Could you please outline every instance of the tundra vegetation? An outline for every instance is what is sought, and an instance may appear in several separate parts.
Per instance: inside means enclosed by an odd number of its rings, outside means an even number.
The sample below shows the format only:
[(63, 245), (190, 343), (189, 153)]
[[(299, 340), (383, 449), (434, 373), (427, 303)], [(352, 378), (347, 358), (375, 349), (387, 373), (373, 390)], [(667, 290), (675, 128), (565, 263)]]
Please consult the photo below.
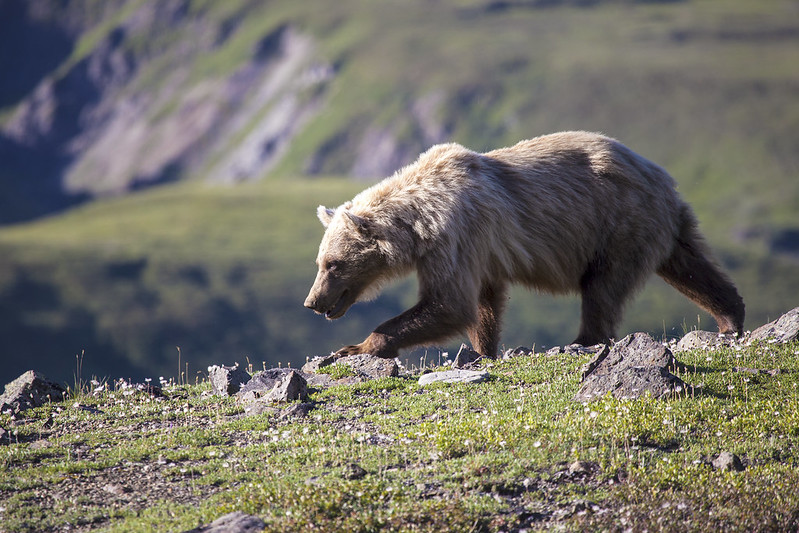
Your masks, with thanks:
[[(732, 531), (788, 531), (799, 524), (799, 343), (782, 344), (760, 342), (747, 346), (691, 350), (677, 355), (686, 366), (677, 375), (691, 387), (666, 400), (603, 398), (587, 404), (572, 401), (586, 356), (563, 353), (535, 353), (477, 364), (492, 377), (482, 384), (418, 386), (419, 368), (397, 377), (310, 391), (311, 410), (303, 417), (282, 416), (286, 409), (249, 417), (234, 399), (211, 396), (207, 380), (164, 382), (162, 395), (153, 396), (120, 383), (76, 379), (66, 400), (19, 413), (0, 415), (0, 427), (8, 428), (8, 440), (0, 448), (0, 529), (7, 531), (186, 531), (234, 510), (260, 516), (269, 531), (512, 531), (560, 528), (565, 530)], [(725, 451), (741, 459), (737, 468), (714, 468), (712, 461)]]

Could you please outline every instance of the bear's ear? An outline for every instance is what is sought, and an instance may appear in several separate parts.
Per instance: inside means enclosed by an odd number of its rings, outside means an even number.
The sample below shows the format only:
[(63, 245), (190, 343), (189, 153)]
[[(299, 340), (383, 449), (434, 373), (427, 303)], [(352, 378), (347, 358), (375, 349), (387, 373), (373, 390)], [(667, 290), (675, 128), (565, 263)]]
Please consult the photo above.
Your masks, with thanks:
[(320, 221), (325, 228), (327, 228), (331, 221), (335, 213), (335, 211), (324, 206), (320, 205), (317, 209), (317, 215)]
[(372, 237), (374, 233), (374, 228), (372, 222), (368, 219), (354, 214), (349, 211), (345, 211), (345, 213), (349, 219), (353, 222), (359, 232), (363, 235), (368, 237)]

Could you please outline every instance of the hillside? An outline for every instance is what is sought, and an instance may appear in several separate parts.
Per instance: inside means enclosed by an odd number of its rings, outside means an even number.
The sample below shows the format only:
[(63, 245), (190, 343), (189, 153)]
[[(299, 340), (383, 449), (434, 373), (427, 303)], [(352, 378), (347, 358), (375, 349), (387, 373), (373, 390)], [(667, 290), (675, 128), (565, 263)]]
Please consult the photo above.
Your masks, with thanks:
[[(357, 306), (345, 321), (329, 325), (300, 307), (313, 273), (312, 259), (321, 231), (312, 213), (315, 205), (340, 203), (370, 181), (391, 173), (433, 143), (451, 139), (481, 151), (560, 129), (599, 130), (616, 137), (669, 170), (696, 211), (708, 238), (745, 296), (750, 324), (762, 323), (794, 306), (799, 289), (799, 101), (799, 19), (795, 2), (701, 1), (484, 2), (469, 0), (441, 2), (291, 1), (83, 0), (54, 4), (46, 0), (10, 0), (0, 5), (0, 51), (0, 71), (15, 73), (0, 80), (0, 223), (0, 311), (4, 350), (20, 355), (13, 365), (55, 365), (54, 378), (68, 380), (82, 351), (85, 368), (99, 375), (153, 376), (177, 371), (178, 349), (195, 372), (214, 360), (298, 361), (356, 339), (413, 300), (412, 282), (405, 283), (371, 305)], [(578, 302), (533, 296), (515, 293), (503, 343), (561, 345), (574, 337)], [(624, 328), (674, 336), (697, 324), (697, 309), (655, 281), (628, 312)], [(13, 367), (6, 378), (26, 369)]]
[(122, 381), (78, 384), (64, 402), (51, 402), (15, 415), (0, 412), (0, 467), (0, 531), (189, 531), (236, 510), (255, 516), (267, 532), (307, 531), (352, 532), (395, 531), (511, 532), (555, 530), (576, 531), (794, 531), (799, 525), (799, 390), (796, 385), (799, 345), (795, 342), (682, 352), (677, 355), (685, 367), (678, 375), (689, 387), (666, 399), (617, 399), (610, 395), (589, 403), (573, 401), (585, 355), (570, 353), (531, 353), (476, 365), (489, 379), (481, 383), (420, 385), (418, 368), (401, 375), (310, 390), (303, 403), (277, 404), (213, 396), (208, 381), (190, 385), (163, 380), (157, 392)]

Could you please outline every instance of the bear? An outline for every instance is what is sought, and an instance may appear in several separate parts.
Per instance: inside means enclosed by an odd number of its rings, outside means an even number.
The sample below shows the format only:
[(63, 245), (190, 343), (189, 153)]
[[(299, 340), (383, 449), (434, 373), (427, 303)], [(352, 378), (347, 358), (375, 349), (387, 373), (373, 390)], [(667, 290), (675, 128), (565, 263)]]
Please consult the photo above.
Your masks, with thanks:
[(617, 140), (597, 133), (574, 131), (541, 136), (481, 154), (454, 143), (432, 146), (410, 165), (370, 187), (334, 210), (320, 205), (316, 213), (325, 228), (316, 260), (318, 271), (304, 305), (331, 320), (340, 319), (355, 302), (374, 298), (385, 281), (417, 272), (418, 304), (378, 326), (362, 343), (341, 348), (334, 355), (366, 354), (395, 359), (401, 349), (437, 344), (465, 332), (475, 351), (494, 359), (498, 351), (501, 320), (510, 283), (554, 294), (580, 293), (582, 314), (576, 344), (593, 345), (615, 340), (624, 305), (654, 272), (714, 317), (722, 334), (743, 334), (744, 303), (732, 281), (719, 269), (697, 227), (697, 221), (689, 205), (677, 194), (675, 181), (664, 169), (632, 151)]

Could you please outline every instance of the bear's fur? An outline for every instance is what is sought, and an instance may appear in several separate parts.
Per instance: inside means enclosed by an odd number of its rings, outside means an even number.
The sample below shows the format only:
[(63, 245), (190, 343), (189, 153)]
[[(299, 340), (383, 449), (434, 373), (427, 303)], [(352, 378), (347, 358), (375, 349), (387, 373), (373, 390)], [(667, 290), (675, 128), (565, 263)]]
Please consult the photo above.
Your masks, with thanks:
[(432, 147), (415, 162), (334, 210), (319, 206), (318, 215), (326, 229), (317, 256), (318, 274), (304, 305), (332, 319), (341, 317), (354, 302), (374, 296), (384, 281), (416, 270), (419, 283), (419, 303), (377, 327), (362, 343), (340, 349), (338, 355), (366, 353), (382, 357), (397, 357), (399, 349), (439, 342), (465, 331), (477, 352), (494, 358), (497, 354), (501, 318), (510, 282), (553, 293), (579, 292), (582, 297), (582, 318), (577, 343), (589, 345), (614, 339), (624, 304), (654, 271), (714, 317), (723, 333), (743, 333), (744, 304), (733, 284), (716, 266), (699, 232), (691, 208), (676, 194), (674, 180), (662, 169), (611, 138), (589, 132), (564, 132), (543, 136), (480, 155), (454, 143)]

